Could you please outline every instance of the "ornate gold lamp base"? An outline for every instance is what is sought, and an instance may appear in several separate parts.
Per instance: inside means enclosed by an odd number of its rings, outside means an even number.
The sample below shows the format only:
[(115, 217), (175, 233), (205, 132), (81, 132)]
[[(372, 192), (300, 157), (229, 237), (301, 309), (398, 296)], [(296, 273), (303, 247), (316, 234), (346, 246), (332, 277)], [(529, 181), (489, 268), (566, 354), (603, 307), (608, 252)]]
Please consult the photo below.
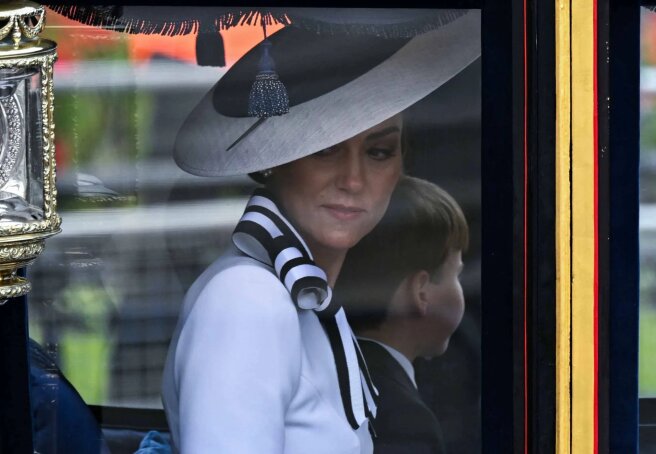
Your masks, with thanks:
[(4, 304), (11, 298), (15, 298), (27, 294), (31, 289), (31, 285), (27, 279), (17, 276), (15, 271), (10, 270), (5, 273), (5, 269), (0, 272), (0, 282), (2, 286), (0, 288), (0, 305)]
[(43, 250), (45, 244), (44, 240), (47, 235), (43, 235), (39, 238), (32, 238), (17, 242), (15, 238), (10, 241), (0, 239), (0, 304), (4, 304), (9, 298), (13, 298), (25, 295), (31, 290), (31, 285), (28, 280), (17, 275), (17, 270), (28, 265), (36, 259)]

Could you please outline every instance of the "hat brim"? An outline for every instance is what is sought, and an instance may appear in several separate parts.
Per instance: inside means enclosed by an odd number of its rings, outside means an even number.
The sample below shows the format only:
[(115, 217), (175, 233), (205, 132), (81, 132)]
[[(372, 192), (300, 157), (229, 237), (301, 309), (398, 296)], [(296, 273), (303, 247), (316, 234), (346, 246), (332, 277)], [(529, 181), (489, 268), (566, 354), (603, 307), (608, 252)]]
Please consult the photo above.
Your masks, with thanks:
[(461, 17), (439, 28), (415, 37), (387, 59), (362, 75), (340, 87), (315, 98), (291, 107), (288, 114), (262, 119), (248, 117), (232, 117), (221, 114), (215, 109), (213, 99), (216, 85), (207, 93), (185, 121), (176, 138), (174, 158), (179, 167), (192, 174), (203, 176), (226, 176), (246, 174), (288, 163), (344, 141), (376, 125), (401, 112), (435, 90), (475, 60), (480, 54), (480, 11), (472, 10)]

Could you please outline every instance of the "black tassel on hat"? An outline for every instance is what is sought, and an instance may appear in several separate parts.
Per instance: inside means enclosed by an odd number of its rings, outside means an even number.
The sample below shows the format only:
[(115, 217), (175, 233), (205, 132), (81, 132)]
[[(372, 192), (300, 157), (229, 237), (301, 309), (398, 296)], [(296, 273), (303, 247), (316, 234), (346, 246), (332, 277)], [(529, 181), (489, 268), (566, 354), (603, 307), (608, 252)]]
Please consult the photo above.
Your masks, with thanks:
[(261, 43), (262, 53), (258, 65), (258, 72), (249, 95), (248, 114), (250, 116), (263, 118), (282, 115), (289, 112), (289, 100), (286, 88), (280, 80), (276, 71), (274, 60), (270, 54), (271, 42), (266, 39), (266, 29), (265, 32), (265, 40)]

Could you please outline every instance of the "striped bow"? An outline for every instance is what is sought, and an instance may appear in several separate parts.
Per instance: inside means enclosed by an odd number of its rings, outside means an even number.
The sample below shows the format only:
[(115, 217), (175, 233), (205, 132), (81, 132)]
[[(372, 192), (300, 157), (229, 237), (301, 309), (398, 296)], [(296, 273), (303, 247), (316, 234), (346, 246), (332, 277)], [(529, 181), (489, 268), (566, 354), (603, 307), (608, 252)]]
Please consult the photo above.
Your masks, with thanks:
[(233, 244), (243, 253), (274, 268), (276, 274), (289, 292), (293, 301), (299, 308), (316, 312), (328, 335), (335, 361), (342, 400), (347, 418), (353, 429), (357, 429), (366, 419), (370, 419), (370, 428), (374, 429), (371, 423), (376, 412), (375, 398), (377, 392), (371, 381), (364, 359), (341, 305), (332, 299), (332, 290), (328, 284), (325, 272), (314, 263), (310, 250), (295, 229), (281, 213), (276, 204), (272, 195), (264, 189), (258, 187), (250, 199), (244, 212), (232, 235)]

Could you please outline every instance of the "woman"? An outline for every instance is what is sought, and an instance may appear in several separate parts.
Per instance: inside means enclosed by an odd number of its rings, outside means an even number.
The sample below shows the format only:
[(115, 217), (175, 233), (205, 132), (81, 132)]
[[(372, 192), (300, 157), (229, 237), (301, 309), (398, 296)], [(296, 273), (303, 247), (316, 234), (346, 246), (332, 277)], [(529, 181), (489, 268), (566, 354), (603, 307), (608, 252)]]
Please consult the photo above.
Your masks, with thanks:
[[(374, 227), (383, 215), (402, 170), (402, 111), (453, 76), (478, 56), (478, 15), (458, 13), (439, 20), (439, 27), (413, 38), (380, 39), (368, 36), (324, 35), (289, 26), (271, 37), (276, 73), (269, 54), (269, 44), (262, 44), (237, 62), (198, 105), (177, 136), (175, 159), (182, 169), (198, 175), (224, 175), (248, 173), (265, 185), (251, 199), (233, 235), (231, 247), (199, 277), (187, 294), (168, 355), (163, 382), (163, 399), (174, 443), (181, 452), (280, 453), (372, 453), (370, 420), (375, 412), (375, 392), (341, 307), (330, 296), (347, 251)], [(258, 79), (285, 83), (289, 96), (289, 112), (278, 116), (248, 117), (247, 107), (256, 66)]]

